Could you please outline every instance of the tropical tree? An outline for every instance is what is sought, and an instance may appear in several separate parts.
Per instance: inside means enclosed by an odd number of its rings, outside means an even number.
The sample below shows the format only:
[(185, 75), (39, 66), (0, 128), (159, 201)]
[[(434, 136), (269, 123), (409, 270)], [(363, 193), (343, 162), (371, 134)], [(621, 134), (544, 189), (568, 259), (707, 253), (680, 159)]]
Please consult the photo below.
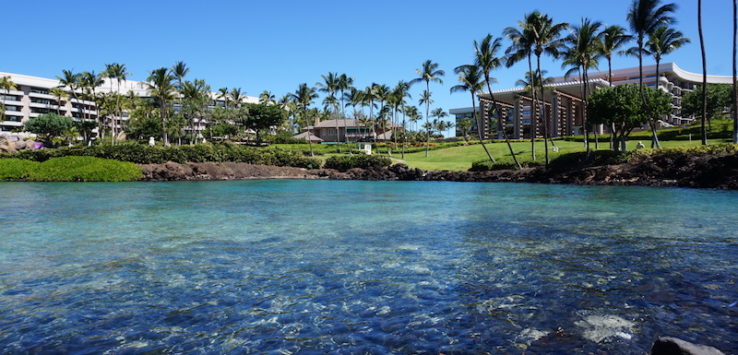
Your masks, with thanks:
[[(501, 42), (502, 38), (493, 38), (491, 34), (487, 34), (480, 42), (474, 41), (475, 57), (474, 63), (480, 70), (486, 84), (487, 90), (492, 102), (492, 115), (490, 115), (490, 120), (495, 114), (497, 118), (497, 127), (498, 139), (505, 139), (507, 145), (511, 155), (517, 166), (521, 168), (511, 144), (507, 135), (502, 113), (491, 88), (491, 83), (495, 79), (491, 77), (491, 71), (498, 68), (502, 64), (502, 60), (496, 55), (502, 46)], [(480, 110), (484, 109), (480, 106)]]
[(456, 126), (456, 127), (459, 133), (460, 131), (465, 142), (469, 142), (469, 132), (474, 124), (472, 119), (470, 118), (457, 119)]
[[(662, 0), (633, 0), (627, 16), (629, 26), (636, 40), (636, 47), (630, 48), (629, 53), (637, 56), (639, 64), (639, 83), (644, 110), (648, 110), (648, 103), (643, 81), (643, 55), (646, 54), (645, 48), (647, 36), (655, 31), (659, 27), (676, 22), (672, 15), (676, 10), (677, 6), (674, 3), (662, 4)], [(652, 134), (652, 139), (655, 146), (660, 147), (657, 136), (656, 127), (651, 119), (650, 123)]]
[[(298, 106), (299, 109), (304, 122), (308, 115), (308, 108), (318, 96), (315, 88), (309, 86), (305, 83), (303, 83), (298, 86), (298, 88), (291, 96), (294, 101)], [(310, 138), (311, 131), (307, 130), (308, 134), (308, 139), (310, 151), (311, 156), (314, 156), (312, 145), (312, 142)]]
[[(600, 32), (599, 37), (601, 44), (601, 53), (606, 59), (608, 63), (608, 75), (607, 79), (610, 86), (613, 86), (612, 65), (612, 58), (614, 53), (620, 53), (621, 49), (632, 39), (632, 36), (628, 35), (623, 27), (616, 25), (612, 25), (607, 27)], [(614, 150), (614, 134), (610, 134), (610, 148)], [(615, 128), (614, 126), (609, 126), (609, 131), (613, 132)]]
[[(561, 39), (561, 32), (568, 28), (568, 23), (554, 23), (552, 18), (547, 15), (535, 11), (532, 17), (533, 21), (529, 24), (533, 33), (533, 51), (536, 57), (537, 69), (536, 71), (537, 75), (542, 76), (540, 60), (542, 55), (546, 54), (558, 59), (563, 45), (563, 39)], [(548, 119), (545, 114), (545, 107), (541, 107), (541, 116), (543, 123), (543, 128), (545, 156), (545, 164), (547, 168), (549, 161), (548, 152), (548, 140), (549, 136), (548, 125)], [(544, 87), (539, 77), (539, 88), (541, 100), (544, 100)]]
[[(532, 58), (536, 35), (533, 29), (533, 22), (537, 21), (539, 13), (535, 12), (524, 15), (524, 21), (518, 21), (517, 27), (508, 27), (503, 30), (503, 35), (507, 37), (511, 42), (511, 46), (506, 49), (506, 66), (510, 67), (516, 63), (526, 59), (528, 66), (528, 70), (527, 75), (530, 75), (530, 82), (533, 83), (533, 76)], [(530, 128), (532, 161), (536, 160), (535, 140), (536, 136), (537, 128), (536, 110), (538, 106), (538, 98), (536, 90), (531, 90), (533, 105), (531, 112), (531, 123)]]
[(242, 88), (232, 88), (229, 95), (231, 100), (233, 101), (236, 107), (240, 108), (242, 105), (242, 103), (246, 96), (244, 95), (247, 94), (240, 89)]
[[(613, 144), (612, 150), (625, 152), (627, 137), (634, 129), (641, 126), (650, 119), (650, 113), (642, 110), (642, 100), (640, 96), (640, 89), (635, 83), (600, 89), (593, 94), (588, 109), (593, 123), (604, 124), (614, 127), (612, 134), (620, 144)], [(644, 90), (655, 113), (664, 114), (671, 111), (671, 98), (669, 94), (661, 90), (648, 88)]]
[[(418, 75), (419, 76), (408, 83), (411, 85), (418, 83), (425, 82), (426, 86), (424, 94), (424, 98), (421, 98), (426, 105), (426, 123), (428, 122), (429, 112), (429, 106), (432, 101), (431, 99), (430, 82), (436, 82), (440, 84), (443, 84), (441, 77), (445, 75), (444, 71), (439, 69), (439, 64), (427, 59), (426, 61), (422, 63), (421, 68), (415, 70)], [(428, 157), (429, 145), (426, 141), (425, 157)]]
[(376, 119), (377, 121), (375, 125), (375, 135), (376, 133), (376, 128), (381, 127), (383, 133), (386, 132), (386, 116), (388, 112), (387, 108), (385, 105), (386, 101), (390, 98), (390, 89), (387, 85), (381, 84), (374, 84), (372, 88), (372, 92), (375, 100), (380, 101), (378, 106), (379, 110)]
[(659, 66), (663, 57), (671, 53), (682, 46), (691, 42), (688, 38), (684, 37), (681, 32), (665, 26), (659, 26), (654, 32), (649, 34), (649, 38), (646, 44), (645, 52), (653, 56), (656, 63), (656, 73), (657, 83), (656, 88), (660, 88), (660, 83), (658, 79), (660, 75)]
[(707, 114), (707, 92), (708, 88), (707, 83), (707, 72), (706, 53), (704, 41), (702, 18), (702, 1), (698, 0), (698, 28), (700, 43), (702, 67), (703, 76), (702, 85), (702, 107), (701, 130), (701, 141), (702, 145), (707, 145), (707, 133), (705, 125)]
[[(17, 88), (16, 84), (13, 82), (9, 76), (2, 76), (4, 77), (0, 77), (0, 90), (2, 90), (7, 94), (8, 94), (10, 90), (16, 90)], [(4, 100), (0, 100), (0, 119), (3, 120), (5, 119), (5, 107), (3, 101)]]
[[(430, 91), (424, 90), (421, 94), (419, 101), (419, 103), (421, 106), (425, 105), (426, 107), (434, 103)], [(428, 127), (432, 126), (429, 121), (430, 119), (430, 113), (427, 108), (425, 111), (429, 113), (425, 116), (425, 123), (420, 127), (426, 129), (426, 136), (430, 137), (430, 132)], [(428, 143), (426, 140), (426, 158), (428, 153)]]
[(190, 137), (189, 141), (190, 145), (194, 144), (196, 138), (195, 133), (196, 129), (195, 124), (203, 121), (210, 101), (210, 87), (204, 80), (196, 79), (193, 81), (187, 81), (183, 82), (181, 92), (182, 95), (181, 100), (182, 105), (181, 112), (190, 127)]
[(224, 108), (228, 110), (228, 102), (230, 95), (227, 87), (223, 87), (218, 89), (217, 98), (219, 99), (223, 99), (224, 101)]
[(259, 96), (259, 102), (262, 104), (270, 104), (274, 103), (276, 98), (274, 94), (273, 94), (268, 90), (264, 90)]
[[(328, 93), (324, 103), (332, 108), (333, 112), (336, 112), (339, 104), (336, 94), (340, 91), (341, 84), (340, 81), (340, 76), (336, 73), (330, 72), (326, 75), (322, 75), (323, 82), (315, 83), (320, 92)], [(335, 120), (336, 138), (336, 143), (340, 154), (341, 151), (340, 142), (340, 133), (338, 120)]]
[(127, 76), (131, 74), (127, 70), (125, 64), (115, 63), (110, 64), (106, 64), (105, 74), (111, 81), (111, 86), (114, 79), (117, 84), (117, 92), (115, 110), (112, 120), (113, 120), (111, 127), (112, 131), (112, 141), (115, 145), (117, 138), (117, 121), (116, 117), (121, 117), (122, 115), (120, 86), (123, 81), (127, 80)]
[(69, 95), (66, 91), (61, 88), (55, 87), (50, 90), (50, 94), (56, 97), (57, 107), (57, 115), (61, 115), (62, 100), (68, 97)]
[(495, 162), (494, 158), (489, 151), (484, 142), (484, 126), (482, 123), (482, 118), (478, 117), (476, 107), (476, 96), (479, 91), (481, 91), (484, 84), (481, 71), (479, 67), (475, 65), (462, 65), (454, 69), (454, 72), (459, 75), (458, 80), (462, 83), (451, 88), (451, 93), (458, 92), (468, 91), (471, 96), (473, 111), (473, 119), (476, 121), (479, 138), (483, 148), (490, 161)]
[(392, 122), (391, 129), (393, 133), (392, 135), (393, 143), (394, 148), (396, 149), (397, 139), (396, 125), (397, 121), (397, 117), (396, 117), (398, 110), (403, 111), (403, 121), (402, 125), (404, 130), (405, 115), (404, 110), (400, 110), (407, 104), (406, 98), (411, 98), (409, 91), (410, 86), (407, 82), (400, 80), (397, 84), (391, 91), (389, 97), (389, 103), (393, 110), (392, 117)]
[(608, 63), (608, 81), (611, 87), (613, 82), (612, 73), (612, 58), (614, 53), (616, 53), (632, 39), (632, 36), (628, 35), (623, 27), (616, 25), (612, 25), (603, 29), (598, 36), (601, 44), (600, 48), (602, 57), (605, 57)]
[(733, 143), (738, 143), (738, 60), (737, 56), (738, 36), (738, 0), (733, 0), (733, 23), (732, 64), (732, 80), (733, 86), (732, 99), (733, 103), (732, 108), (734, 125), (733, 132)]
[(62, 70), (62, 77), (56, 77), (59, 82), (58, 88), (68, 88), (69, 91), (74, 101), (79, 102), (77, 94), (77, 90), (80, 84), (80, 74), (72, 72), (71, 70)]
[(599, 31), (602, 23), (583, 18), (580, 25), (572, 26), (570, 35), (565, 38), (566, 48), (563, 54), (564, 60), (562, 66), (572, 68), (565, 74), (568, 76), (575, 72), (580, 73), (581, 77), (584, 110), (583, 123), (586, 151), (590, 152), (590, 147), (588, 138), (589, 134), (589, 127), (587, 111), (589, 81), (588, 70), (593, 69), (598, 67), (598, 61), (602, 54), (602, 44), (600, 40)]
[(169, 129), (168, 125), (169, 113), (169, 103), (174, 97), (175, 88), (173, 84), (175, 78), (167, 68), (163, 67), (151, 71), (146, 84), (150, 92), (151, 96), (155, 98), (157, 107), (159, 108), (162, 131), (162, 138), (165, 146), (169, 146)]
[(24, 130), (44, 137), (45, 144), (48, 146), (54, 146), (53, 138), (60, 136), (65, 132), (75, 127), (72, 118), (55, 114), (44, 114), (24, 122)]

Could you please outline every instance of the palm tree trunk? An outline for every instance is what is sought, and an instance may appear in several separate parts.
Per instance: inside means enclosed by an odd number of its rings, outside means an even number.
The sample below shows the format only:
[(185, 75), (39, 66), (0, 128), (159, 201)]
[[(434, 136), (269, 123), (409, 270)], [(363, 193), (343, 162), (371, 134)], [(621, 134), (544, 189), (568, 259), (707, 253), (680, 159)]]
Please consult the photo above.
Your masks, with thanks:
[[(311, 133), (309, 129), (307, 131), (307, 138), (309, 145), (310, 153), (311, 157), (314, 157), (313, 147), (312, 146)], [(303, 107), (303, 115), (305, 115), (307, 111), (307, 106)], [(303, 121), (305, 121), (304, 118), (303, 116)]]
[(547, 170), (549, 162), (548, 141), (548, 120), (546, 116), (545, 97), (544, 92), (543, 77), (540, 66), (540, 55), (537, 55), (537, 75), (539, 76), (538, 81), (540, 88), (541, 100), (542, 104), (541, 111), (541, 116), (543, 123), (544, 147), (545, 167)]
[(737, 61), (736, 46), (738, 38), (738, 0), (733, 0), (733, 50), (732, 61), (733, 70), (732, 74), (733, 92), (733, 118), (734, 122), (733, 143), (738, 143), (738, 84)]
[[(477, 124), (478, 129), (478, 133), (480, 140), (482, 146), (486, 154), (492, 163), (496, 163), (495, 159), (490, 153), (484, 142), (483, 137), (482, 127), (481, 120), (478, 116), (476, 110), (476, 105), (475, 94), (472, 89), (470, 91), (472, 100), (473, 110), (473, 116)], [(480, 109), (482, 104), (480, 101)]]
[[(429, 116), (429, 106), (430, 102), (426, 102), (426, 118), (425, 116), (426, 124), (426, 142), (425, 157), (427, 158), (429, 155), (429, 147), (430, 133)], [(430, 96), (429, 86), (429, 82), (427, 79), (426, 81), (426, 85), (429, 98)]]
[(707, 134), (705, 124), (707, 112), (707, 69), (705, 48), (702, 24), (702, 1), (698, 0), (698, 29), (700, 41), (701, 54), (703, 75), (702, 88), (702, 108), (701, 131), (701, 141), (702, 145), (707, 145)]
[[(659, 117), (655, 117), (651, 120), (653, 120), (652, 127), (653, 127), (651, 148), (660, 148), (660, 143), (657, 136), (655, 128), (657, 126)], [(659, 79), (660, 71), (660, 58), (656, 58), (655, 62), (656, 62), (656, 83), (655, 87), (658, 91), (660, 87), (660, 77)]]
[(405, 146), (407, 134), (405, 127), (406, 127), (406, 112), (405, 114), (406, 109), (403, 104), (402, 116), (403, 114), (402, 125), (403, 130), (402, 132), (403, 136), (402, 140), (401, 157), (404, 160)]
[(530, 128), (529, 128), (531, 139), (531, 148), (532, 160), (536, 161), (535, 143), (537, 123), (537, 113), (538, 103), (536, 91), (534, 83), (534, 79), (535, 75), (532, 70), (532, 62), (530, 52), (527, 57), (528, 61), (530, 81), (531, 81), (530, 85), (532, 89), (532, 98), (533, 100), (531, 110)]
[[(615, 126), (613, 122), (609, 128), (610, 130), (610, 149), (616, 151), (617, 151), (615, 144)], [(613, 85), (612, 81), (612, 73), (611, 56), (607, 56), (608, 66), (608, 82), (610, 87), (614, 86)]]
[[(501, 131), (501, 133), (506, 143), (512, 157), (518, 169), (522, 169), (521, 165), (517, 159), (516, 155), (512, 147), (509, 139), (506, 133), (505, 126), (502, 122), (502, 113), (501, 113), (495, 97), (491, 89), (490, 79), (488, 75), (485, 75), (485, 80), (488, 90), (491, 99), (493, 104), (492, 113), (497, 113), (498, 125), (498, 137)], [(466, 132), (464, 132), (464, 136), (466, 140)], [(482, 106), (480, 105), (480, 111)]]

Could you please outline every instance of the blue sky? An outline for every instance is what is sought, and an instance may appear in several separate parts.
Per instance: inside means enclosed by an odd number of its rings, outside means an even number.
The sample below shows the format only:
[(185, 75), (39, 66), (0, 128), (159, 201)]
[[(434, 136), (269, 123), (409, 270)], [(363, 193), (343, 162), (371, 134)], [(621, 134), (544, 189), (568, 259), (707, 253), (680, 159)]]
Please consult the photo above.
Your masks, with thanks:
[[(472, 60), (472, 41), (490, 33), (499, 37), (504, 27), (514, 25), (525, 13), (536, 9), (548, 13), (557, 21), (575, 23), (585, 16), (610, 24), (624, 25), (629, 0), (431, 1), (402, 0), (361, 2), (347, 1), (217, 1), (130, 0), (124, 1), (13, 1), (3, 4), (4, 49), (0, 57), (0, 70), (54, 78), (63, 69), (102, 71), (105, 63), (124, 62), (135, 80), (144, 80), (150, 70), (182, 60), (191, 67), (189, 78), (205, 78), (215, 91), (219, 87), (240, 87), (254, 97), (266, 88), (279, 96), (294, 89), (302, 82), (313, 84), (329, 71), (349, 74), (355, 78), (357, 86), (364, 87), (372, 82), (394, 85), (399, 80), (411, 80), (421, 62), (428, 58), (438, 62), (447, 73), (443, 86), (433, 85), (434, 107), (450, 108), (471, 105), (468, 93), (449, 94), (449, 88), (457, 83), (452, 68)], [(703, 3), (709, 73), (729, 75), (731, 71), (731, 0), (710, 0)], [(679, 6), (677, 27), (693, 42), (664, 60), (677, 62), (684, 70), (701, 71), (695, 1), (675, 0)], [(497, 88), (511, 87), (524, 73), (523, 63), (493, 73), (499, 82)], [(545, 59), (542, 64), (551, 76), (563, 73), (560, 63)], [(638, 64), (634, 59), (619, 57), (614, 60), (614, 68)], [(413, 87), (413, 102), (417, 103), (421, 87)]]

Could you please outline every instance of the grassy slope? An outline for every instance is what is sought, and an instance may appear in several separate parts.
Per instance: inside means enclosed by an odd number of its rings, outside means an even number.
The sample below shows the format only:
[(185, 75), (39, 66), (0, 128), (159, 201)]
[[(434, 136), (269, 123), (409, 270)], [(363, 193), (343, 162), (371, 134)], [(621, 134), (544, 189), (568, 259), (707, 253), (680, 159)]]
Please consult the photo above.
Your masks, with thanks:
[[(460, 171), (469, 169), (474, 161), (485, 160), (487, 158), (481, 145), (470, 145), (429, 151), (429, 157), (425, 159), (425, 153), (421, 152), (406, 154), (404, 160), (400, 160), (399, 154), (392, 154), (397, 162), (405, 162), (409, 167), (431, 170), (453, 170)], [(552, 159), (562, 154), (585, 150), (582, 142), (555, 141), (560, 153), (555, 153), (550, 150), (549, 158)], [(506, 144), (502, 143), (493, 143), (486, 145), (496, 160), (504, 162), (513, 162)], [(530, 142), (524, 143), (512, 143), (513, 149), (516, 153), (520, 161), (531, 161)], [(661, 141), (663, 148), (687, 146), (698, 146), (701, 142), (694, 140), (690, 141)], [(537, 161), (542, 163), (544, 159), (544, 142), (536, 142)], [(639, 141), (628, 141), (628, 150), (634, 149)], [(608, 142), (600, 142), (600, 149), (608, 149)], [(711, 140), (710, 143), (724, 143), (728, 140)], [(651, 142), (647, 140), (641, 142), (648, 147)], [(594, 141), (591, 146), (594, 150)]]

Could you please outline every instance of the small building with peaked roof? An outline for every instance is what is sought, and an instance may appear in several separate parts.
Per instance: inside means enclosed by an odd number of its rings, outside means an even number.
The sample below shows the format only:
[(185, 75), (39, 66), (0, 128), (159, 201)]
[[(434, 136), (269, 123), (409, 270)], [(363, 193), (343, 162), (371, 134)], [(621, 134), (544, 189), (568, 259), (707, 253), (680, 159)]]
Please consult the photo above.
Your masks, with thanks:
[(329, 144), (340, 142), (363, 142), (379, 140), (379, 137), (391, 136), (391, 131), (400, 127), (387, 121), (384, 126), (380, 125), (376, 127), (376, 130), (359, 120), (353, 119), (335, 119), (322, 121), (312, 126), (308, 126), (306, 131), (294, 136), (294, 138), (301, 139), (306, 139), (306, 133), (310, 132), (312, 136), (321, 139), (320, 143)]

